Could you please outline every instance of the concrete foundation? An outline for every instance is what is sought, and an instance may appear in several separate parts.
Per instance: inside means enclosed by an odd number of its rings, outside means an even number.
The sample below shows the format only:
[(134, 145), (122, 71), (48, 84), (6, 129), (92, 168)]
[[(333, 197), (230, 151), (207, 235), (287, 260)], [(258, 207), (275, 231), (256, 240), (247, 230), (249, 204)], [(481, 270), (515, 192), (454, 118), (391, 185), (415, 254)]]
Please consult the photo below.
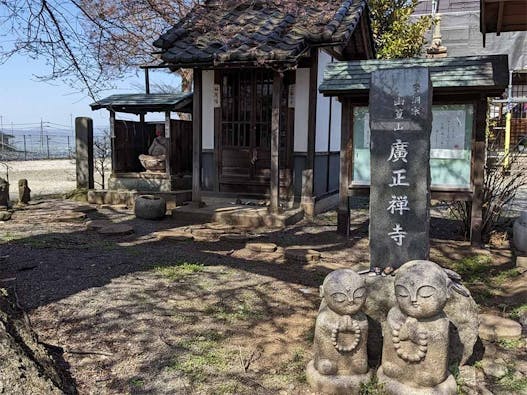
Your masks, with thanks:
[(166, 201), (168, 211), (169, 210), (173, 209), (191, 200), (191, 191), (187, 190), (168, 192), (133, 191), (117, 190), (89, 190), (87, 197), (89, 203), (94, 204), (125, 205), (129, 207), (133, 207), (137, 196), (147, 194), (158, 196), (164, 198)]
[(217, 222), (225, 224), (249, 228), (272, 227), (278, 228), (293, 224), (304, 218), (304, 211), (300, 208), (294, 208), (286, 210), (279, 214), (270, 214), (267, 207), (235, 204), (235, 199), (219, 198), (204, 198), (204, 207), (196, 207), (192, 205), (188, 205), (177, 207), (172, 211), (172, 215), (181, 218), (186, 218), (208, 222)]
[(119, 173), (111, 176), (108, 182), (108, 190), (127, 190), (134, 191), (157, 192), (169, 192), (179, 190), (190, 189), (192, 183), (191, 176), (172, 176), (170, 177), (162, 173), (153, 173), (142, 172), (138, 173)]

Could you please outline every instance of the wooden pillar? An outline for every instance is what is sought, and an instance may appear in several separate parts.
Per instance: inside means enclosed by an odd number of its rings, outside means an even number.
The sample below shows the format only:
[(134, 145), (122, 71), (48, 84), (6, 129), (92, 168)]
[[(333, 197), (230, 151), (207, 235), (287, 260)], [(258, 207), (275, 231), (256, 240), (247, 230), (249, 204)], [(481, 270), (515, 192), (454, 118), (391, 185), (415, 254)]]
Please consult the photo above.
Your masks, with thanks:
[(275, 71), (273, 80), (272, 101), (271, 139), (271, 168), (270, 191), (270, 212), (274, 214), (278, 213), (280, 210), (280, 168), (279, 164), (280, 136), (280, 106), (282, 89), (283, 77), (281, 73)]
[(337, 217), (337, 232), (342, 235), (349, 236), (350, 226), (349, 188), (351, 177), (352, 145), (353, 119), (353, 106), (349, 100), (342, 101), (341, 124), (341, 133), (340, 154), (339, 195), (339, 199)]
[(202, 69), (194, 69), (193, 74), (194, 89), (193, 90), (193, 111), (192, 115), (193, 129), (193, 148), (192, 185), (192, 204), (199, 207), (202, 205), (201, 194), (201, 167), (202, 123)]
[(145, 79), (145, 92), (146, 94), (150, 94), (150, 86), (149, 69), (147, 68), (144, 69), (145, 75), (144, 73)]
[(485, 139), (487, 107), (487, 101), (486, 97), (481, 97), (476, 104), (475, 119), (475, 133), (471, 174), (473, 193), (471, 209), (470, 240), (472, 245), (479, 245), (482, 241), (482, 214), (484, 173), (486, 144)]
[[(139, 147), (141, 153), (148, 154), (148, 150), (149, 146), (148, 142), (146, 126), (145, 119), (145, 113), (141, 113), (139, 116), (139, 129), (134, 128), (134, 148)], [(139, 132), (139, 136), (137, 135)]]
[(171, 172), (172, 174), (171, 163), (172, 144), (171, 137), (172, 133), (171, 132), (171, 112), (166, 110), (165, 115), (165, 135), (167, 147), (166, 156), (166, 173), (170, 180), (171, 178)]
[(214, 151), (213, 164), (214, 168), (213, 171), (214, 176), (213, 185), (213, 192), (220, 192), (220, 175), (221, 155), (221, 151), (220, 147), (221, 143), (221, 99), (221, 74), (219, 70), (214, 70), (214, 82), (215, 86), (219, 87), (218, 96), (218, 102), (214, 104)]
[(308, 119), (307, 142), (306, 166), (303, 172), (302, 181), (302, 192), (301, 203), (305, 216), (309, 218), (314, 217), (314, 209), (315, 205), (314, 192), (314, 173), (315, 151), (316, 116), (317, 96), (318, 89), (317, 85), (318, 73), (318, 52), (315, 52), (311, 59), (310, 75), (309, 82), (309, 108)]
[(110, 115), (110, 136), (111, 152), (111, 156), (112, 174), (116, 174), (117, 159), (116, 146), (115, 121), (116, 119), (114, 111), (111, 110), (109, 111)]

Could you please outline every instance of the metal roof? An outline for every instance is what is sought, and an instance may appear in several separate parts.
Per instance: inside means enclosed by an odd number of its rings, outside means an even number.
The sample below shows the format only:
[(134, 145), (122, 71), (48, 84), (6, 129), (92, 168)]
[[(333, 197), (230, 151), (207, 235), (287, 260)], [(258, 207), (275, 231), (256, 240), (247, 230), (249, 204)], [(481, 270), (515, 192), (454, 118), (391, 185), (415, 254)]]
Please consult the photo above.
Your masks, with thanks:
[(370, 76), (373, 71), (384, 69), (397, 68), (428, 67), (431, 73), (431, 79), (434, 90), (445, 91), (459, 91), (465, 93), (477, 91), (483, 92), (488, 96), (497, 96), (508, 86), (508, 60), (507, 55), (491, 55), (487, 56), (457, 57), (438, 59), (425, 59), (419, 58), (388, 60), (375, 60), (329, 63), (325, 71), (323, 81), (319, 88), (320, 92), (327, 96), (334, 96), (365, 93), (369, 90)]
[[(213, 2), (207, 2), (203, 5), (196, 6), (190, 13), (153, 43), (161, 50), (161, 60), (175, 67), (207, 66), (235, 62), (259, 62), (263, 60), (275, 62), (297, 62), (299, 57), (303, 56), (311, 46), (345, 46), (350, 40), (362, 16), (368, 18), (367, 2), (363, 0), (343, 0), (330, 4), (326, 4), (326, 8), (308, 8), (304, 17), (298, 18), (269, 2), (257, 0), (239, 2), (235, 7), (222, 7)], [(333, 15), (329, 21), (322, 23), (315, 22), (321, 14), (328, 11), (328, 6)], [(221, 37), (222, 31), (233, 31), (232, 36)], [(312, 19), (315, 21), (307, 26), (305, 22)], [(203, 25), (219, 28), (204, 28)], [(371, 34), (366, 39), (372, 40)]]
[(115, 94), (90, 104), (92, 110), (97, 110), (103, 108), (117, 112), (133, 113), (137, 114), (149, 112), (163, 112), (168, 111), (192, 113), (192, 101), (193, 93), (181, 93), (167, 94), (163, 93), (145, 94), (135, 94)]

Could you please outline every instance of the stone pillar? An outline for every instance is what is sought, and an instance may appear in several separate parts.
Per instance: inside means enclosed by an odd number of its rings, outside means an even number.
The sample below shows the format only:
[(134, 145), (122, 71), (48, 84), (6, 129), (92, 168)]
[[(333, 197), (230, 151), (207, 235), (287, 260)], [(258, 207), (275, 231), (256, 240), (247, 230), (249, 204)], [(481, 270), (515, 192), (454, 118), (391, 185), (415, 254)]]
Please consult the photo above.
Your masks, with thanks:
[(91, 118), (83, 117), (77, 117), (75, 120), (76, 146), (76, 172), (77, 188), (81, 188), (94, 189), (94, 167), (93, 144), (93, 122)]
[(378, 70), (373, 72), (371, 78), (369, 103), (371, 136), (370, 141), (371, 164), (370, 215), (369, 233), (371, 268), (398, 268), (405, 262), (416, 259), (428, 259), (429, 253), (430, 170), (429, 169), (432, 114), (432, 88), (428, 69), (424, 68)]

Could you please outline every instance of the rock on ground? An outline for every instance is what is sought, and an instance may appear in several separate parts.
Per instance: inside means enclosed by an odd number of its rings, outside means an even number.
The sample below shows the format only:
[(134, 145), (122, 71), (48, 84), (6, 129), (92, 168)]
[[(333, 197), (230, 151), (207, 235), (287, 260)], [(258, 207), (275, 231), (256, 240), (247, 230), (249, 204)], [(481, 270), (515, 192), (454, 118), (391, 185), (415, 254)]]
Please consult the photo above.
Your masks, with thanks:
[(522, 332), (522, 325), (513, 320), (490, 314), (483, 314), (479, 316), (481, 321), (479, 328), (479, 334), (482, 339), (489, 341), (495, 341), (509, 339), (520, 339)]

